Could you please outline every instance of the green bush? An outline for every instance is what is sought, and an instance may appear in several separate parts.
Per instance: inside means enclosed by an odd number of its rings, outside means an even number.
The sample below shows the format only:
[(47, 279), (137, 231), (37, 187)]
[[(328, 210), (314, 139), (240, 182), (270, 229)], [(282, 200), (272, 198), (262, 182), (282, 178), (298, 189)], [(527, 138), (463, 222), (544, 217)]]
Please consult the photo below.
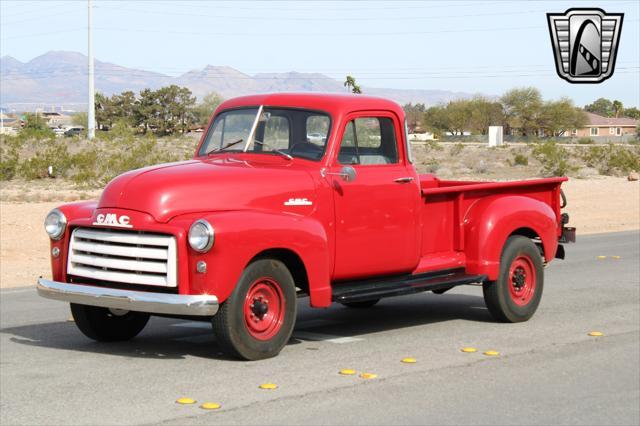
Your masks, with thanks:
[(514, 165), (519, 166), (527, 166), (528, 164), (528, 158), (526, 155), (522, 154), (517, 154), (514, 156), (513, 163)]
[(438, 169), (440, 169), (440, 163), (436, 160), (432, 159), (432, 160), (423, 163), (425, 172), (428, 173), (437, 173)]
[(49, 139), (42, 141), (36, 151), (35, 155), (20, 162), (18, 170), (20, 176), (28, 180), (44, 178), (48, 176), (48, 168), (52, 167), (53, 170), (52, 177), (66, 177), (71, 165), (71, 157), (65, 144), (58, 143), (54, 140)]
[(596, 168), (601, 175), (615, 175), (640, 170), (640, 148), (633, 146), (623, 146), (610, 144), (606, 146), (596, 146), (590, 147), (580, 155), (581, 158), (588, 167)]
[(564, 176), (576, 169), (577, 168), (571, 166), (568, 160), (568, 152), (564, 147), (560, 146), (554, 141), (548, 141), (534, 147), (532, 152), (534, 156), (542, 165), (541, 173), (546, 176)]
[(16, 149), (8, 149), (4, 147), (0, 147), (0, 180), (4, 181), (13, 179), (17, 173), (17, 169), (19, 160), (19, 155)]
[(577, 143), (580, 144), (594, 144), (595, 142), (594, 140), (588, 137), (582, 137), (578, 139)]
[(424, 146), (426, 152), (435, 151), (441, 151), (444, 149), (437, 141), (433, 140), (427, 140)]
[(461, 143), (457, 143), (451, 147), (449, 152), (452, 157), (458, 156), (463, 150), (466, 147)]

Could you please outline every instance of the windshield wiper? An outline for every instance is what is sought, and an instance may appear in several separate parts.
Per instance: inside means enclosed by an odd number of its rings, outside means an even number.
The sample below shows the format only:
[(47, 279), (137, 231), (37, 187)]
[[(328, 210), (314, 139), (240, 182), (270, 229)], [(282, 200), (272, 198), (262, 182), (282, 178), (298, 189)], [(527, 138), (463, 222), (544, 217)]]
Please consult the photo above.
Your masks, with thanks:
[(272, 151), (277, 153), (281, 155), (290, 160), (293, 160), (293, 157), (289, 154), (278, 149), (267, 143), (257, 140), (254, 139), (254, 143), (256, 143), (262, 146), (264, 146), (271, 149)]
[(209, 155), (213, 153), (219, 152), (243, 142), (243, 139), (238, 139), (238, 140), (230, 142), (219, 148), (217, 148), (206, 153), (208, 154), (205, 155)]

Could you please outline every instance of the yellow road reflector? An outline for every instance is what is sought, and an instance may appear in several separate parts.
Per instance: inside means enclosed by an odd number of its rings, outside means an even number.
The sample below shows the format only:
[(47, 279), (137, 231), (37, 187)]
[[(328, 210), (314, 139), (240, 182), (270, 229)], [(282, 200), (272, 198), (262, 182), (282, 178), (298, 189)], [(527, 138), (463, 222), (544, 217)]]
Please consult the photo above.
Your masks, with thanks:
[(205, 402), (199, 407), (203, 409), (212, 410), (218, 409), (222, 406), (221, 405), (216, 403), (210, 402)]
[(621, 259), (621, 256), (617, 256), (617, 255), (615, 256), (610, 256), (614, 259), (617, 260)]
[(418, 361), (414, 358), (404, 358), (400, 361), (403, 363), (415, 363)]
[(352, 369), (343, 369), (339, 371), (340, 376), (341, 375), (355, 375), (356, 373), (356, 371)]
[(497, 356), (501, 354), (497, 351), (491, 350), (484, 352), (484, 355), (489, 356)]
[(194, 399), (186, 397), (182, 397), (178, 399), (177, 398), (176, 403), (181, 404), (193, 404), (197, 402)]
[(605, 335), (601, 332), (597, 331), (593, 331), (588, 333), (589, 336), (596, 337), (604, 336)]
[(468, 353), (472, 353), (477, 352), (477, 349), (472, 347), (465, 347), (460, 350), (463, 352)]
[(377, 374), (369, 373), (364, 373), (360, 374), (360, 377), (364, 379), (373, 379), (377, 378)]
[(606, 259), (607, 256), (597, 256), (597, 259), (602, 260)]
[(268, 390), (272, 390), (277, 388), (279, 386), (275, 385), (277, 384), (271, 383), (260, 384), (259, 388)]

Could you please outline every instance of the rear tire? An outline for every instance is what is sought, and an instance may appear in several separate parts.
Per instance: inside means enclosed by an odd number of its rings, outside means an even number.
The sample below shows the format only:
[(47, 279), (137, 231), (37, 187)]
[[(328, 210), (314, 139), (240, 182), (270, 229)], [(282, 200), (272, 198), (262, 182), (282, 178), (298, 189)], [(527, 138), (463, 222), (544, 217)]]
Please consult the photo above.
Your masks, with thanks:
[(75, 304), (71, 302), (70, 306), (72, 315), (77, 326), (83, 334), (94, 340), (104, 342), (109, 342), (130, 340), (139, 334), (145, 327), (150, 317), (150, 314), (128, 311), (113, 311), (107, 308)]
[(224, 351), (230, 355), (247, 360), (259, 360), (276, 356), (288, 342), (293, 332), (297, 311), (296, 287), (292, 275), (283, 262), (273, 259), (260, 259), (253, 262), (245, 269), (232, 294), (222, 305), (212, 320), (213, 329), (218, 343)]
[(543, 293), (544, 275), (542, 258), (537, 247), (529, 238), (521, 236), (512, 236), (507, 239), (501, 256), (499, 276), (497, 281), (488, 281), (483, 284), (484, 300), (489, 311), (496, 320), (502, 322), (524, 322), (531, 318), (537, 309)]
[(350, 308), (359, 309), (363, 309), (370, 308), (377, 304), (380, 300), (381, 299), (372, 299), (374, 300), (369, 300), (358, 302), (348, 302), (340, 303), (344, 306)]

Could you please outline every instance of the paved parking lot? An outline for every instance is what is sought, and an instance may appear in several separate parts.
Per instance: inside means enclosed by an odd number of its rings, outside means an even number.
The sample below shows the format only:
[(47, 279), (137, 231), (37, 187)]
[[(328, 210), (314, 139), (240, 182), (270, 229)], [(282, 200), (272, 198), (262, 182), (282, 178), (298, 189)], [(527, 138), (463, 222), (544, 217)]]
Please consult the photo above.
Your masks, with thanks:
[[(584, 237), (567, 249), (568, 260), (555, 262), (548, 268), (542, 305), (532, 320), (522, 324), (494, 324), (484, 305), (480, 287), (462, 287), (440, 296), (429, 293), (386, 300), (369, 310), (352, 310), (337, 306), (324, 310), (311, 310), (302, 298), (294, 338), (277, 358), (256, 362), (231, 361), (219, 353), (208, 324), (155, 317), (137, 339), (127, 343), (103, 344), (87, 340), (69, 320), (67, 305), (39, 298), (31, 287), (0, 292), (0, 424), (29, 424), (525, 424), (640, 424), (640, 235), (637, 231)], [(206, 411), (195, 405), (177, 405), (174, 400), (183, 396), (222, 404), (220, 411)], [(375, 379), (339, 375), (338, 370), (346, 368), (377, 374)], [(279, 385), (276, 390), (261, 390), (258, 385), (268, 382)], [(481, 354), (487, 349), (501, 352), (496, 358)], [(477, 353), (462, 353), (461, 347), (477, 347)], [(596, 330), (604, 333), (603, 337), (590, 337), (586, 333)], [(415, 364), (400, 363), (405, 356), (417, 359)]]

